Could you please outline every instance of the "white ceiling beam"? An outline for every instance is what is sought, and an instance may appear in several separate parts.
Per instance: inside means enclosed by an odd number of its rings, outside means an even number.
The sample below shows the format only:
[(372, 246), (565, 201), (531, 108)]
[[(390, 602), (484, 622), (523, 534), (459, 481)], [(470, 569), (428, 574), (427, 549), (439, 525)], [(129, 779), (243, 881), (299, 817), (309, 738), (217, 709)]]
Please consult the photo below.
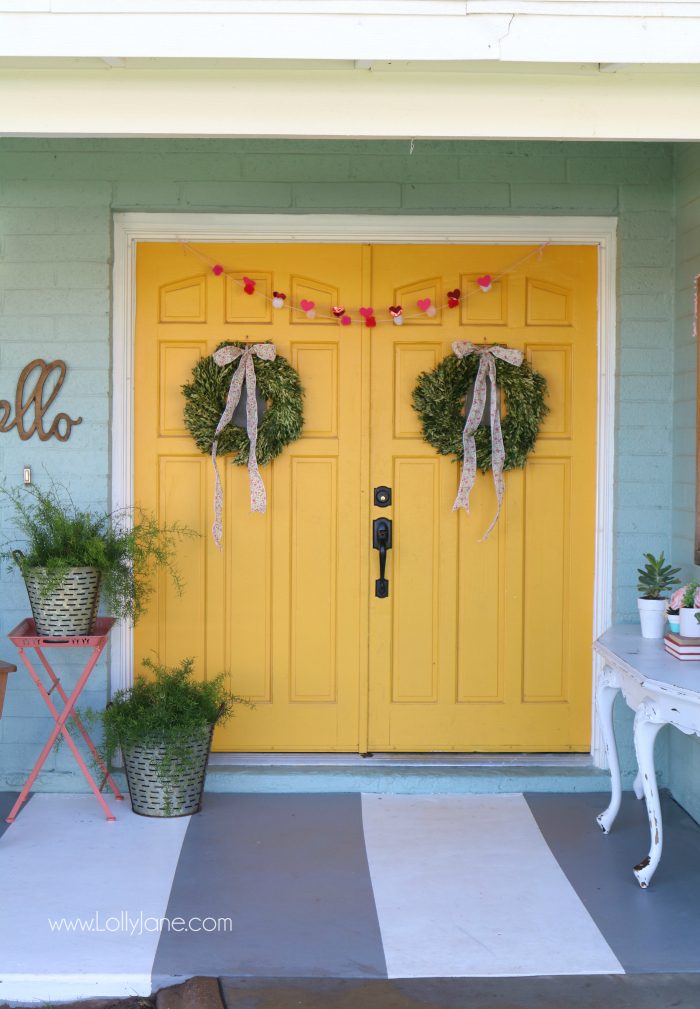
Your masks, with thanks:
[(415, 138), (419, 150), (421, 138), (700, 140), (700, 118), (697, 114), (697, 97), (700, 92), (700, 69), (689, 73), (565, 75), (528, 74), (391, 73), (375, 69), (372, 73), (359, 73), (352, 68), (334, 71), (129, 71), (116, 74), (94, 71), (0, 71), (0, 135), (26, 136), (281, 137)]

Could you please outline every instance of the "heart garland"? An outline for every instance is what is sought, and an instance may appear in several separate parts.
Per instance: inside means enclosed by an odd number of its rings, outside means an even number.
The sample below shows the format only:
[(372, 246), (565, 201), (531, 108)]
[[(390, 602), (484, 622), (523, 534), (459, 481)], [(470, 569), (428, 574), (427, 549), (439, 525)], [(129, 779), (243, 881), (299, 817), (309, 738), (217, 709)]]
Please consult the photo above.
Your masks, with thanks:
[[(374, 309), (368, 306), (359, 308), (360, 321), (369, 329), (385, 324), (402, 325), (406, 319), (435, 318), (442, 308), (455, 309), (475, 293), (490, 293), (496, 282), (532, 258), (541, 255), (550, 242), (546, 241), (495, 275), (486, 273), (476, 278), (476, 289), (465, 294), (458, 288), (448, 290), (444, 304), (436, 305), (430, 297), (419, 298), (416, 303), (417, 312), (407, 315), (401, 305), (392, 305), (387, 308), (388, 319), (378, 319)], [(330, 315), (319, 314), (314, 301), (307, 298), (300, 299), (298, 305), (289, 302), (286, 293), (274, 290), (271, 297), (257, 290), (257, 282), (254, 278), (227, 270), (222, 264), (212, 260), (189, 243), (181, 242), (183, 248), (206, 263), (215, 277), (224, 276), (241, 287), (246, 295), (262, 294), (276, 311), (288, 307), (293, 312), (301, 312), (310, 320), (325, 320), (336, 321), (344, 327), (352, 325), (355, 320), (344, 306), (331, 306)]]

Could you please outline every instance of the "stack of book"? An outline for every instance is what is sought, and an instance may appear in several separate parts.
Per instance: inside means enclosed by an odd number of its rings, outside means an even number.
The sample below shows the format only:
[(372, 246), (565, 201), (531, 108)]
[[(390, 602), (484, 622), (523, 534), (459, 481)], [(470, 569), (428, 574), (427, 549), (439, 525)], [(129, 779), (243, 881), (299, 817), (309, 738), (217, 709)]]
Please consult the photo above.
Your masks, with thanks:
[(664, 638), (664, 643), (665, 649), (669, 654), (682, 661), (700, 661), (700, 637), (688, 637), (682, 636), (674, 632), (668, 631)]

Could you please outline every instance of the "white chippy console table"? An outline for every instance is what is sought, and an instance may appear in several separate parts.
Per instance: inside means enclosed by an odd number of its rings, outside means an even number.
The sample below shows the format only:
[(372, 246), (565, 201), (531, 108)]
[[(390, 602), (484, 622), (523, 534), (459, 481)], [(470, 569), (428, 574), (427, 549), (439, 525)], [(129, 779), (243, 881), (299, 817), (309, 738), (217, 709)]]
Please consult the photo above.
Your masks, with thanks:
[(638, 624), (619, 624), (609, 629), (594, 643), (594, 649), (604, 663), (597, 685), (596, 702), (611, 773), (611, 800), (607, 809), (597, 817), (603, 832), (609, 832), (619, 811), (621, 800), (621, 778), (613, 725), (613, 703), (617, 692), (621, 691), (629, 707), (635, 711), (634, 740), (638, 769), (633, 788), (638, 799), (645, 798), (651, 833), (650, 853), (633, 869), (641, 888), (647, 887), (660, 861), (663, 841), (663, 829), (654, 760), (654, 743), (659, 730), (668, 723), (684, 733), (700, 735), (700, 661), (681, 662), (666, 653), (662, 641), (642, 638)]

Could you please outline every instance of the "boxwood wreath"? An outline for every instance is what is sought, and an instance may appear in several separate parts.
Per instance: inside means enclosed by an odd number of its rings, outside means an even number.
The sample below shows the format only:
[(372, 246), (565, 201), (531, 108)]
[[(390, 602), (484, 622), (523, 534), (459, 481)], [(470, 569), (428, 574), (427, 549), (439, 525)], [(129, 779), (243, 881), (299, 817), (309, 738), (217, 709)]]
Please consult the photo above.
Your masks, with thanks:
[[(267, 405), (267, 409), (259, 424), (257, 437), (256, 456), (259, 465), (264, 465), (278, 456), (285, 447), (299, 438), (303, 428), (303, 392), (298, 373), (283, 356), (278, 355), (271, 361), (254, 358), (257, 388)], [(239, 361), (220, 367), (211, 355), (200, 360), (194, 367), (192, 381), (181, 388), (185, 398), (184, 417), (186, 426), (202, 453), (211, 453), (217, 426), (225, 408), (232, 377)], [(230, 455), (235, 465), (247, 465), (250, 445), (246, 428), (229, 424), (219, 434), (217, 455)], [(216, 349), (232, 346), (244, 349), (251, 345), (238, 341), (223, 341)]]
[[(443, 455), (454, 455), (459, 462), (464, 459), (463, 434), (465, 423), (464, 407), (466, 394), (474, 384), (479, 366), (479, 356), (475, 353), (461, 359), (451, 353), (431, 371), (420, 374), (413, 395), (413, 403), (420, 419), (424, 439)], [(545, 402), (546, 380), (524, 360), (519, 367), (495, 358), (497, 384), (503, 394), (506, 411), (501, 423), (505, 453), (504, 470), (522, 468), (535, 445), (542, 421), (549, 411)], [(492, 468), (491, 435), (489, 427), (479, 427), (475, 433), (477, 467), (485, 473)]]

